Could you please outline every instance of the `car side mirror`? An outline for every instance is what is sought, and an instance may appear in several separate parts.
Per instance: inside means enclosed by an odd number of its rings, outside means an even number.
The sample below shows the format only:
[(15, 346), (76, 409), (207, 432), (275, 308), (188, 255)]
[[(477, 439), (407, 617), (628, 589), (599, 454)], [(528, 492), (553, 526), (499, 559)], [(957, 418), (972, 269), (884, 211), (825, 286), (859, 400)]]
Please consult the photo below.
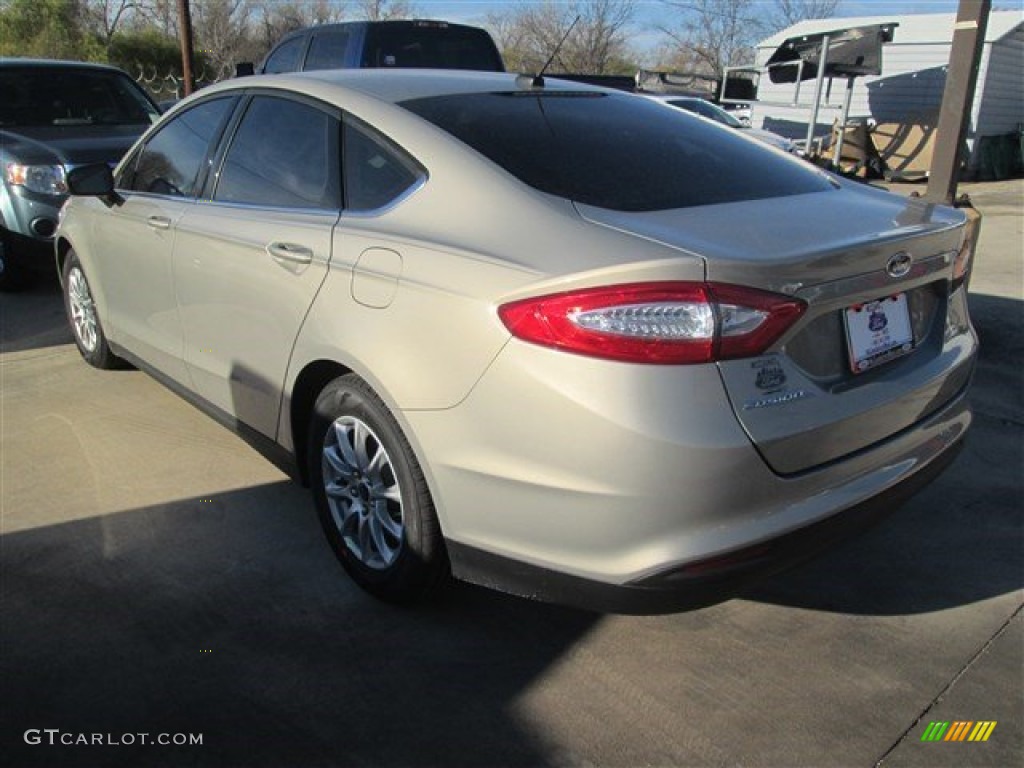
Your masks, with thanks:
[(100, 163), (80, 166), (69, 171), (67, 175), (67, 183), (69, 194), (76, 196), (97, 196), (109, 205), (121, 202), (121, 198), (115, 191), (112, 171), (107, 164)]
[(235, 67), (235, 77), (251, 76), (255, 73), (254, 64), (253, 62), (238, 62)]

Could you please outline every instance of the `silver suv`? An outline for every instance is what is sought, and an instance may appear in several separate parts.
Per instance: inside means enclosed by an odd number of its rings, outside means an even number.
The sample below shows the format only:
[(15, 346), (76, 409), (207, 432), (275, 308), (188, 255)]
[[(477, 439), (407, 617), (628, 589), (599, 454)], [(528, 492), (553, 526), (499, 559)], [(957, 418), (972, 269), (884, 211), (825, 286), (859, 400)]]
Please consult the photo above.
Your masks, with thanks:
[(10, 290), (24, 283), (31, 269), (53, 269), (49, 255), (57, 225), (59, 210), (67, 196), (66, 171), (79, 165), (101, 162), (114, 166), (131, 144), (159, 117), (159, 110), (145, 92), (121, 70), (108, 66), (75, 62), (20, 59), (0, 59), (0, 167), (4, 176), (0, 192), (0, 290)]

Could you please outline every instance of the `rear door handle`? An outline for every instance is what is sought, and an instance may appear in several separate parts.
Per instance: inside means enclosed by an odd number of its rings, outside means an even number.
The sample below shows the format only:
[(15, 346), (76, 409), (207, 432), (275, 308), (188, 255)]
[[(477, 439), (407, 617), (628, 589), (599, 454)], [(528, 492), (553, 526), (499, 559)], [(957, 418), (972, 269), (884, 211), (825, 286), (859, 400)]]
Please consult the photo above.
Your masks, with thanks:
[(306, 247), (292, 243), (278, 242), (273, 242), (266, 246), (266, 252), (276, 260), (280, 261), (306, 265), (311, 263), (313, 256), (313, 251)]
[(154, 215), (147, 218), (148, 225), (154, 229), (161, 230), (166, 230), (170, 228), (171, 224), (171, 219), (167, 217)]

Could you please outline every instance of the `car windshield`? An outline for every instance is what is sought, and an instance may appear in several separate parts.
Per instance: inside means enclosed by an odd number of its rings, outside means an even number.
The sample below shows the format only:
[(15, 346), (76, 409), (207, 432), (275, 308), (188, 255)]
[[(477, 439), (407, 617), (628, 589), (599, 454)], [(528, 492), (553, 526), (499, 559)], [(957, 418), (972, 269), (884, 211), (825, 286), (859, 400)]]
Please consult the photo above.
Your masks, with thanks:
[(455, 136), (522, 181), (540, 191), (588, 205), (622, 211), (655, 211), (827, 191), (835, 188), (819, 170), (770, 151), (732, 131), (637, 96), (593, 91), (579, 92), (554, 90), (446, 95), (405, 101), (402, 106)]
[(701, 99), (697, 99), (687, 100), (682, 99), (678, 100), (667, 100), (668, 104), (700, 115), (733, 128), (744, 128), (743, 124), (725, 110), (711, 103)]
[(120, 125), (150, 124), (159, 116), (157, 110), (145, 97), (141, 90), (126, 76), (118, 72), (82, 69), (13, 67), (0, 70), (0, 125), (5, 127), (18, 126), (32, 127), (45, 126)]

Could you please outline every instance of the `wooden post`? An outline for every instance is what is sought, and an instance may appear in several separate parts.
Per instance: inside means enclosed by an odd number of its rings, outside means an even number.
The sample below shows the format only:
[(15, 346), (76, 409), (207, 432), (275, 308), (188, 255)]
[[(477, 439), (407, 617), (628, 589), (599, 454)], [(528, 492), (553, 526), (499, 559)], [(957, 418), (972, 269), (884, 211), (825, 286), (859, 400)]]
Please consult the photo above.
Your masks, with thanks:
[(193, 70), (194, 66), (193, 39), (189, 0), (178, 0), (179, 22), (179, 34), (181, 47), (183, 80), (183, 96), (189, 96), (194, 90)]
[(952, 204), (956, 196), (962, 159), (962, 150), (968, 129), (980, 60), (992, 0), (960, 0), (954, 29), (953, 40), (936, 135), (936, 143), (925, 197), (929, 202)]

